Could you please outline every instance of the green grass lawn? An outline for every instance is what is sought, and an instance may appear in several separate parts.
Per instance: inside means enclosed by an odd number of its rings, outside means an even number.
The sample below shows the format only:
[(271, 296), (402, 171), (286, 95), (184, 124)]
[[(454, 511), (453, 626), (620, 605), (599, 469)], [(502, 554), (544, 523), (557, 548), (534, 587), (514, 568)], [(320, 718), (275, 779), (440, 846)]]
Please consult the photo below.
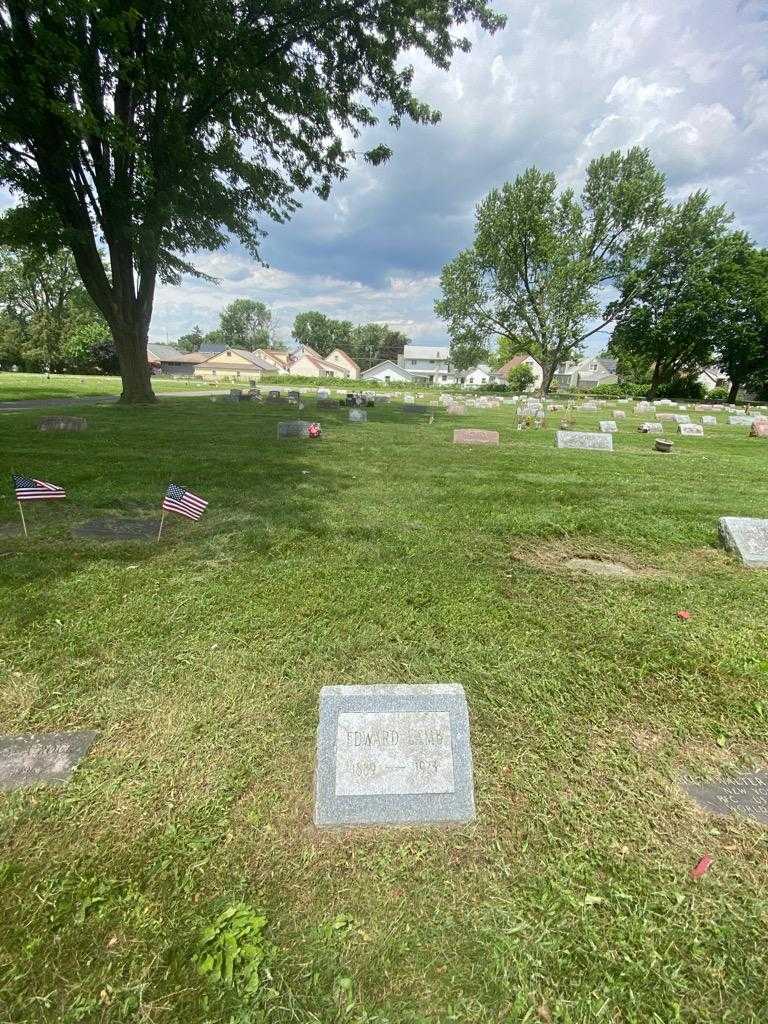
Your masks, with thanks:
[[(122, 388), (121, 378), (113, 376), (106, 376), (54, 374), (47, 378), (45, 374), (0, 372), (0, 401), (35, 399), (85, 397), (105, 395), (120, 395)], [(152, 383), (153, 389), (160, 393), (164, 391), (205, 390), (208, 386), (203, 382), (186, 378), (162, 378), (154, 377)]]
[[(675, 453), (661, 456), (631, 417), (619, 427), (613, 454), (555, 450), (552, 429), (516, 433), (511, 409), (428, 419), (371, 409), (367, 425), (348, 424), (343, 410), (321, 414), (322, 440), (276, 442), (276, 423), (288, 410), (170, 398), (149, 409), (89, 407), (85, 434), (37, 433), (35, 412), (0, 416), (4, 463), (11, 468), (67, 486), (70, 501), (28, 507), (29, 542), (12, 534), (17, 510), (7, 486), (0, 504), (0, 733), (96, 728), (101, 735), (68, 786), (0, 793), (0, 1022), (168, 1024), (445, 1024), (600, 1024), (763, 1024), (768, 1019), (766, 829), (756, 823), (705, 816), (684, 797), (675, 780), (683, 773), (704, 777), (767, 764), (768, 572), (745, 570), (717, 546), (717, 518), (726, 514), (768, 517), (768, 442), (746, 438), (746, 428), (707, 428), (704, 440), (675, 437)], [(314, 738), (321, 685), (384, 682), (461, 682), (469, 702), (478, 815), (470, 826), (317, 832), (312, 825)], [(158, 516), (161, 495), (170, 477), (210, 500), (202, 522), (170, 521), (161, 544), (74, 542), (69, 528), (96, 515)], [(237, 959), (233, 987), (199, 975), (208, 925), (241, 902), (267, 917), (250, 935), (265, 957), (259, 991), (249, 995)], [(562, 569), (569, 557), (612, 558), (638, 571), (632, 579), (595, 578)], [(450, 434), (460, 425), (499, 429), (500, 448), (453, 446)], [(688, 872), (705, 851), (715, 864), (699, 883)], [(578, 416), (580, 427), (593, 427), (604, 412)]]

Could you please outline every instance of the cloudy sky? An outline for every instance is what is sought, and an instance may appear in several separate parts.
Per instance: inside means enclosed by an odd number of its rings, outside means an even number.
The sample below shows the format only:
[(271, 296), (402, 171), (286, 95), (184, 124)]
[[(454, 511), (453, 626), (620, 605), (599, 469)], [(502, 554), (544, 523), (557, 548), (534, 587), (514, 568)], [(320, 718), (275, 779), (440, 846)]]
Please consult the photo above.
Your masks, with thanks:
[[(647, 145), (676, 197), (703, 186), (733, 209), (738, 223), (763, 245), (768, 239), (768, 0), (630, 0), (624, 3), (587, 0), (496, 0), (495, 8), (508, 16), (507, 28), (491, 37), (472, 31), (473, 51), (458, 56), (448, 74), (417, 60), (416, 93), (443, 111), (438, 127), (404, 126), (398, 133), (373, 129), (360, 140), (360, 151), (383, 139), (395, 148), (391, 162), (377, 169), (359, 163), (326, 203), (311, 197), (288, 225), (272, 226), (262, 251), (269, 268), (258, 265), (236, 246), (197, 258), (197, 265), (220, 280), (218, 287), (189, 279), (181, 287), (159, 289), (151, 334), (155, 341), (172, 340), (198, 322), (204, 330), (216, 326), (219, 310), (236, 296), (251, 296), (271, 305), (287, 340), (295, 313), (311, 308), (356, 322), (385, 321), (423, 343), (446, 339), (445, 330), (432, 311), (441, 266), (471, 241), (474, 205), (491, 189), (533, 164), (556, 172), (563, 182), (577, 185), (588, 161), (597, 154), (635, 144)], [(607, 340), (597, 336), (595, 349)]]

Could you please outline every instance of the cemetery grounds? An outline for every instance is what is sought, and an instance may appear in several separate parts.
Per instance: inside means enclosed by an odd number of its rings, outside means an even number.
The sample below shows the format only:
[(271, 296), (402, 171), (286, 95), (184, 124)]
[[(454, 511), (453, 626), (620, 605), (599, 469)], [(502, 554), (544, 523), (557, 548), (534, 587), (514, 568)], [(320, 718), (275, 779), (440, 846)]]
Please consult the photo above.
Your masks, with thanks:
[[(614, 453), (555, 449), (556, 413), (542, 430), (516, 431), (514, 409), (403, 417), (398, 405), (370, 410), (367, 424), (348, 423), (346, 410), (322, 411), (320, 441), (276, 441), (276, 422), (294, 417), (286, 408), (167, 398), (155, 408), (69, 407), (89, 420), (85, 433), (37, 433), (38, 411), (0, 415), (5, 467), (67, 486), (68, 500), (29, 506), (29, 541), (17, 536), (17, 509), (7, 484), (0, 503), (0, 733), (94, 728), (101, 734), (67, 786), (0, 793), (0, 1021), (9, 1022), (396, 1024), (593, 1024), (760, 1024), (768, 1020), (766, 827), (752, 821), (706, 815), (681, 792), (678, 777), (711, 778), (767, 765), (768, 571), (747, 571), (717, 545), (720, 515), (768, 516), (768, 441), (747, 438), (747, 427), (709, 426), (703, 439), (678, 437), (671, 455), (658, 454), (630, 411), (614, 437)], [(468, 826), (318, 832), (312, 824), (317, 702), (323, 684), (456, 681), (465, 687), (470, 713), (478, 818)], [(190, 488), (211, 502), (202, 521), (167, 520), (162, 542), (100, 543), (71, 537), (73, 525), (98, 516), (155, 517), (169, 479)], [(500, 447), (452, 445), (458, 426), (499, 430)], [(595, 575), (566, 567), (571, 558), (620, 563), (631, 575)], [(212, 949), (232, 958), (232, 984), (215, 980), (207, 958)], [(576, 415), (576, 427), (595, 430), (604, 410)], [(696, 882), (690, 869), (707, 852), (712, 868)]]

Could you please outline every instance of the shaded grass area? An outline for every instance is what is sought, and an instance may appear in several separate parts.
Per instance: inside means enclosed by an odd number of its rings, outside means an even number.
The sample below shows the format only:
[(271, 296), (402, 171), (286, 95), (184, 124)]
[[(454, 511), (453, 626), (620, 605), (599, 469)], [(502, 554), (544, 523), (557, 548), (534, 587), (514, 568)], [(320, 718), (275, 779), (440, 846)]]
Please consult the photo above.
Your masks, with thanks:
[[(119, 395), (123, 389), (120, 377), (70, 374), (52, 374), (47, 378), (45, 374), (0, 372), (0, 401), (35, 399), (83, 397), (106, 395)], [(204, 392), (206, 385), (198, 379), (180, 378), (163, 378), (155, 377), (152, 381), (152, 387), (158, 393), (170, 391), (198, 390)]]
[[(336, 1022), (419, 1024), (514, 1022), (761, 1022), (768, 1017), (764, 951), (768, 918), (766, 829), (751, 822), (706, 817), (688, 802), (675, 782), (682, 772), (703, 776), (766, 764), (768, 573), (747, 572), (717, 547), (716, 520), (722, 514), (766, 516), (768, 448), (742, 428), (712, 427), (704, 439), (677, 438), (673, 456), (657, 455), (631, 418), (620, 426), (613, 454), (555, 450), (552, 429), (518, 433), (511, 410), (475, 411), (460, 419), (403, 416), (394, 408), (370, 410), (367, 424), (348, 424), (345, 411), (321, 413), (322, 441), (276, 441), (276, 424), (289, 410), (169, 399), (153, 409), (89, 408), (85, 434), (38, 434), (32, 412), (1, 419), (2, 452), (15, 469), (66, 485), (71, 501), (28, 510), (32, 541), (0, 535), (0, 731), (96, 727), (102, 736), (66, 788), (0, 794), (0, 1019), (17, 1022)], [(467, 827), (318, 833), (311, 824), (317, 696), (324, 683), (461, 681), (468, 693), (476, 774), (477, 821)], [(238, 901), (266, 912), (269, 974), (256, 996), (201, 978), (195, 968), (203, 928)], [(67, 530), (93, 515), (155, 516), (169, 478), (205, 496), (211, 507), (199, 524), (173, 520), (162, 544), (74, 542)], [(564, 572), (560, 558), (608, 557), (650, 571), (631, 580), (597, 578)], [(456, 425), (500, 430), (500, 449), (451, 445)], [(687, 874), (705, 850), (716, 864), (698, 885)], [(0, 526), (14, 522), (8, 492), (0, 504)], [(579, 416), (579, 427), (593, 428), (602, 413)]]

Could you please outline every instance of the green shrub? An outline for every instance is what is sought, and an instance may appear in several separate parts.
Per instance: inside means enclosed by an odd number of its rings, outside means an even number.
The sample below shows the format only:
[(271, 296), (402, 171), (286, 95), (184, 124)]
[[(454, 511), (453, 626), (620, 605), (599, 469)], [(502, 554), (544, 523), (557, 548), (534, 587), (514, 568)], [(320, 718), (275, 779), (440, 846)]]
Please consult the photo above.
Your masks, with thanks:
[(706, 394), (707, 401), (719, 402), (723, 402), (727, 401), (729, 394), (729, 388), (720, 386), (713, 389)]

